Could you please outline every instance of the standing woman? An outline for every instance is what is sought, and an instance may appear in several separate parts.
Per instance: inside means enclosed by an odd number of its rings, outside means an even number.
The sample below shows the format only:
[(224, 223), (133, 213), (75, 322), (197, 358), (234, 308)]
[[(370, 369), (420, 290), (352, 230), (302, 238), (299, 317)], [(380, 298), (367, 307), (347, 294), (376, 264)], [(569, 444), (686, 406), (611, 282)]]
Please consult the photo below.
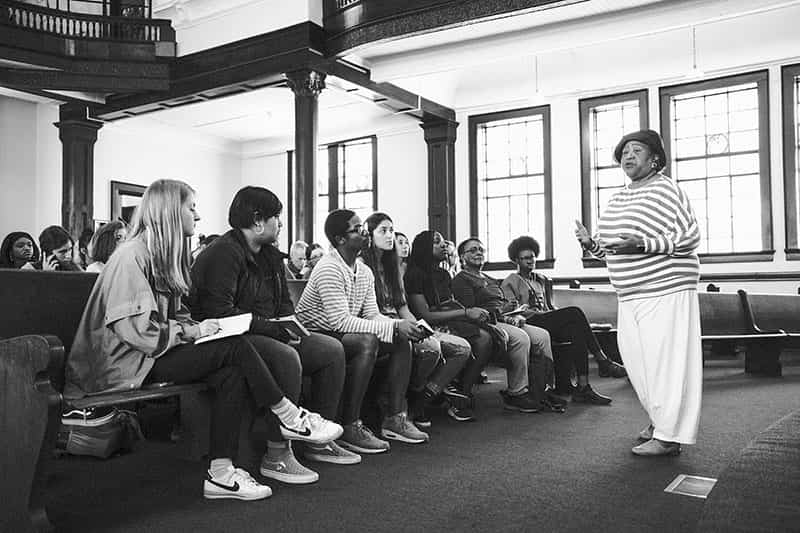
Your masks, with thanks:
[(576, 235), (582, 246), (595, 256), (606, 260), (610, 279), (618, 295), (618, 339), (620, 351), (631, 382), (643, 407), (649, 416), (651, 424), (638, 435), (645, 442), (633, 448), (632, 452), (639, 456), (678, 455), (682, 444), (695, 444), (698, 431), (702, 388), (702, 353), (698, 295), (699, 261), (696, 252), (700, 239), (699, 229), (688, 198), (673, 180), (661, 173), (666, 159), (663, 143), (658, 133), (651, 130), (642, 130), (624, 136), (615, 148), (614, 157), (632, 182), (611, 198), (598, 224), (598, 233), (594, 238), (577, 222)]
[(0, 248), (0, 268), (17, 269), (33, 269), (39, 258), (39, 251), (33, 238), (30, 234), (23, 232), (13, 232), (5, 237)]
[[(460, 371), (471, 356), (471, 346), (464, 338), (438, 331), (431, 336), (412, 344), (413, 349), (412, 370), (408, 390), (410, 416), (418, 426), (429, 427), (431, 423), (425, 412), (425, 404), (441, 394), (452, 402), (469, 401), (470, 397), (453, 388), (447, 387)], [(366, 264), (372, 269), (375, 279), (376, 300), (381, 313), (394, 319), (406, 319), (417, 323), (417, 319), (409, 309), (399, 271), (399, 261), (395, 245), (395, 236), (392, 219), (385, 213), (377, 212), (369, 216), (365, 221), (370, 237), (362, 256)]]
[(341, 434), (341, 427), (295, 405), (285, 397), (261, 357), (243, 336), (233, 336), (202, 344), (194, 344), (195, 340), (218, 332), (218, 319), (208, 319), (198, 323), (191, 319), (180, 299), (189, 292), (189, 237), (193, 235), (198, 217), (195, 206), (194, 191), (185, 183), (173, 180), (157, 180), (147, 188), (133, 217), (130, 238), (119, 246), (99, 275), (85, 307), (66, 366), (64, 396), (70, 399), (101, 392), (136, 389), (149, 382), (189, 383), (204, 380), (212, 390), (210, 449), (210, 467), (206, 474), (203, 492), (205, 498), (263, 499), (271, 495), (270, 488), (257, 482), (245, 470), (232, 466), (238, 447), (243, 403), (248, 390), (259, 408), (268, 408), (278, 417), (287, 438), (316, 441), (335, 438)]

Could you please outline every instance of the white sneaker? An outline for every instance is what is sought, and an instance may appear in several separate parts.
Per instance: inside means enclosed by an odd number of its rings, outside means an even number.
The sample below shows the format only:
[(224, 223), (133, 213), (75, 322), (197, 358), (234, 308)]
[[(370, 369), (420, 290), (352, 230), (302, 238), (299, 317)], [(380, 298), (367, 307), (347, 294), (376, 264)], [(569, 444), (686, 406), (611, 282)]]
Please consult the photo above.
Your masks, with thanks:
[(300, 440), (317, 444), (324, 444), (340, 437), (343, 432), (342, 426), (334, 422), (328, 420), (316, 413), (310, 412), (303, 408), (300, 408), (300, 413), (291, 426), (288, 426), (281, 422), (280, 429), (282, 436), (287, 440)]
[(290, 446), (277, 460), (271, 460), (266, 452), (262, 458), (260, 469), (260, 474), (265, 477), (275, 479), (282, 482), (292, 484), (307, 484), (316, 482), (319, 478), (318, 473), (300, 464), (295, 457)]
[(249, 501), (267, 498), (272, 494), (270, 487), (259, 483), (246, 471), (236, 467), (227, 477), (215, 478), (208, 471), (204, 483), (204, 489), (203, 494), (205, 499), (222, 499), (227, 498), (245, 500)]
[(338, 445), (334, 440), (318, 448), (306, 445), (304, 456), (307, 459), (320, 462), (325, 462), (335, 464), (347, 465), (360, 463), (362, 459), (360, 455), (356, 453), (347, 450)]

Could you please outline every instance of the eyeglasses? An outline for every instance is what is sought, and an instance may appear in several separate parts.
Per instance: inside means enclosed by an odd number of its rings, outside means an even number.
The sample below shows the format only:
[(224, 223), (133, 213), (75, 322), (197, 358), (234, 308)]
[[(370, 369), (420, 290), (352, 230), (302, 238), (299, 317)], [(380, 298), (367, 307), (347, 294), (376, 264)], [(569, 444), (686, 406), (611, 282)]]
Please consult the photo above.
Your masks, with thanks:
[(346, 231), (347, 234), (355, 234), (368, 235), (369, 232), (367, 228), (361, 225), (358, 225), (353, 228)]
[(464, 249), (464, 253), (474, 254), (477, 253), (485, 253), (486, 251), (485, 247), (479, 246), (475, 246), (468, 249)]

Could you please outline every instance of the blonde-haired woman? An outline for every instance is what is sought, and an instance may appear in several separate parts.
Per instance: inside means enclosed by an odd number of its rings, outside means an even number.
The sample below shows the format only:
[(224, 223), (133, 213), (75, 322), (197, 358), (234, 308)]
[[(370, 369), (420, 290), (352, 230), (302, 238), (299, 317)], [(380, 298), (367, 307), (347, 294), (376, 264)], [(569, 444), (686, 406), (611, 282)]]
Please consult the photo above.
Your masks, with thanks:
[(149, 382), (187, 383), (204, 380), (214, 392), (211, 412), (210, 465), (204, 483), (204, 497), (258, 500), (272, 495), (270, 488), (255, 481), (247, 471), (232, 466), (237, 449), (243, 403), (247, 389), (259, 407), (269, 408), (281, 420), (281, 431), (287, 439), (327, 442), (340, 436), (342, 427), (296, 406), (285, 397), (262, 359), (244, 337), (234, 336), (203, 344), (195, 344), (194, 340), (218, 332), (220, 323), (215, 319), (194, 322), (180, 300), (189, 290), (189, 240), (198, 219), (194, 191), (184, 182), (159, 179), (148, 187), (134, 215), (129, 238), (118, 247), (99, 276), (86, 305), (67, 364), (64, 396), (72, 398), (108, 391), (136, 389)]

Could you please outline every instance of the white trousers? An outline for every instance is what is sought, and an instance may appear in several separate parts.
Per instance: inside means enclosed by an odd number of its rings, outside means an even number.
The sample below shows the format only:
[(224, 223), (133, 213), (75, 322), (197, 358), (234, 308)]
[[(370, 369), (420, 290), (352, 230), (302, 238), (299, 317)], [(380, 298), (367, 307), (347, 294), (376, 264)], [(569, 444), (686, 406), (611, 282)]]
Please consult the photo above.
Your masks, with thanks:
[(618, 313), (618, 343), (621, 355), (630, 380), (642, 406), (648, 414), (654, 427), (654, 437), (660, 440), (690, 444), (695, 444), (698, 431), (702, 391), (702, 350), (698, 295), (695, 290), (686, 290), (666, 295), (619, 302)]

